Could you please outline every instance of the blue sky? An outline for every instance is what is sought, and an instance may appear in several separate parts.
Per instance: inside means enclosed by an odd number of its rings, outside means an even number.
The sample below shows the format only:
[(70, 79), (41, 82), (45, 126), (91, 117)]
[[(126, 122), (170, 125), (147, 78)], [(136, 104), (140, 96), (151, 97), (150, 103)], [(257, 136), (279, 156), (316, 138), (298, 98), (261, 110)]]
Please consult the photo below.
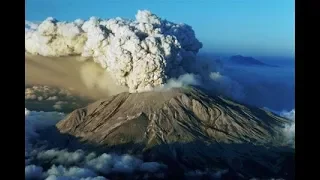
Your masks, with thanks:
[(86, 19), (92, 16), (104, 18), (122, 17), (133, 19), (138, 9), (148, 9), (162, 18), (175, 22), (181, 22), (186, 23), (192, 26), (198, 39), (204, 44), (202, 51), (228, 55), (235, 54), (240, 54), (250, 56), (277, 56), (294, 57), (294, 0), (26, 0), (26, 20), (36, 21), (43, 20), (49, 16), (55, 17), (59, 20), (73, 20), (79, 18)]

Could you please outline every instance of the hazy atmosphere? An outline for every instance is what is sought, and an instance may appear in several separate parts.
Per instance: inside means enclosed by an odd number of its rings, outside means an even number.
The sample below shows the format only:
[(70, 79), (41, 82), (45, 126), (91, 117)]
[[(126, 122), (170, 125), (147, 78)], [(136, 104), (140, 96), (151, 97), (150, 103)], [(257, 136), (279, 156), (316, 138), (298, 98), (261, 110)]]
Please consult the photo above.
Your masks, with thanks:
[[(182, 179), (191, 179), (204, 176), (214, 179), (224, 179), (229, 177), (246, 179), (266, 177), (292, 179), (292, 169), (270, 164), (281, 150), (266, 151), (259, 149), (261, 144), (271, 144), (283, 148), (285, 152), (294, 151), (295, 137), (295, 68), (294, 45), (294, 1), (285, 0), (281, 1), (206, 1), (153, 1), (77, 1), (65, 0), (50, 1), (30, 0), (26, 2), (25, 41), (25, 179), (101, 179), (169, 179), (182, 172)], [(206, 163), (202, 158), (220, 152), (215, 146), (203, 150), (203, 157), (191, 147), (183, 152), (170, 144), (199, 142), (214, 142), (226, 147), (232, 144), (249, 144), (247, 149), (253, 148), (257, 155), (238, 157), (233, 153), (221, 150), (221, 156), (212, 159), (227, 159), (223, 165)], [(165, 158), (155, 153), (165, 151), (156, 149), (153, 144), (170, 146), (169, 150), (174, 160), (169, 155)], [(251, 172), (248, 163), (255, 162), (268, 170)], [(221, 122), (212, 126), (205, 124), (220, 117)], [(241, 169), (229, 159), (241, 159)], [(262, 155), (271, 159), (263, 162), (254, 158)], [(290, 164), (290, 160), (280, 160), (288, 156), (280, 156), (279, 163)], [(90, 146), (93, 141), (99, 148)], [(140, 152), (141, 143), (146, 145)], [(236, 152), (240, 149), (228, 147)], [(189, 87), (201, 90), (188, 90)], [(193, 167), (188, 161), (195, 162)], [(180, 170), (171, 170), (178, 166)]]

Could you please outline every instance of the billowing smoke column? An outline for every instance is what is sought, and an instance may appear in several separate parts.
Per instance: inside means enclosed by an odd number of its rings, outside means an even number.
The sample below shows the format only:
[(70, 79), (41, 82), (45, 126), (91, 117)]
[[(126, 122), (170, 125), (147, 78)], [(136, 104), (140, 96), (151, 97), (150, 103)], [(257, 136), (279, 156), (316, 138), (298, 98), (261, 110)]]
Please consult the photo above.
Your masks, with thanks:
[(194, 61), (199, 50), (203, 44), (197, 40), (191, 26), (184, 24), (176, 24), (160, 18), (150, 12), (145, 10), (141, 11), (139, 10), (134, 21), (119, 18), (104, 20), (95, 17), (91, 17), (88, 21), (78, 19), (73, 22), (59, 22), (55, 19), (50, 17), (38, 25), (30, 23), (26, 23), (27, 28), (25, 32), (25, 48), (28, 53), (46, 56), (59, 56), (80, 55), (86, 58), (92, 58), (110, 73), (119, 85), (127, 86), (130, 92), (137, 92), (149, 90), (162, 85), (166, 83), (168, 79), (177, 77), (189, 71), (188, 65)]

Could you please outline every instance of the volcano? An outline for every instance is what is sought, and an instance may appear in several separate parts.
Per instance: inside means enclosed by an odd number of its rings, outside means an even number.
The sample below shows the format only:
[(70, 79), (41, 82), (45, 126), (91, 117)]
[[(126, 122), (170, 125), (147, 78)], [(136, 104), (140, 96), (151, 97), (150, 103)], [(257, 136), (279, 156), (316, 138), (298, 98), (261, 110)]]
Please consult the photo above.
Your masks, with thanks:
[[(164, 91), (158, 91), (135, 93), (129, 93), (125, 92), (93, 103), (86, 107), (75, 110), (57, 124), (56, 127), (60, 133), (73, 137), (85, 144), (92, 144), (97, 147), (126, 153), (142, 155), (145, 160), (162, 162), (168, 165), (168, 170), (177, 177), (185, 172), (196, 169), (202, 170), (225, 169), (232, 174), (232, 179), (246, 179), (256, 177), (265, 178), (278, 177), (289, 179), (294, 178), (294, 148), (287, 141), (283, 130), (291, 121), (261, 108), (254, 107), (233, 101), (224, 97), (212, 95), (198, 88), (190, 87), (172, 89)], [(69, 141), (69, 145), (73, 143)]]

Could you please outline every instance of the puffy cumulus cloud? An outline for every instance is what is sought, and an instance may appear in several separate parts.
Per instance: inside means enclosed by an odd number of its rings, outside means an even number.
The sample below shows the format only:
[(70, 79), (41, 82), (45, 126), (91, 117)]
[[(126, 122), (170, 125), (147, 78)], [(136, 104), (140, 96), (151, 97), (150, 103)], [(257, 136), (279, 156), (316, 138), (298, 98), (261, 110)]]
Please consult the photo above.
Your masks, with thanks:
[(85, 155), (84, 151), (80, 150), (75, 151), (73, 152), (69, 152), (66, 150), (61, 150), (49, 149), (51, 150), (42, 151), (37, 154), (37, 159), (43, 161), (49, 160), (53, 163), (58, 163), (62, 165), (69, 165), (76, 164), (80, 162), (84, 159), (84, 155)]
[(92, 177), (96, 177), (97, 175), (96, 173), (88, 169), (83, 168), (75, 167), (66, 168), (60, 165), (58, 166), (53, 165), (46, 173), (48, 177), (49, 176), (47, 179), (53, 179), (57, 177), (79, 178), (85, 178)]
[(78, 150), (73, 152), (69, 152), (66, 150), (57, 150), (51, 149), (49, 150), (38, 151), (36, 156), (37, 162), (49, 162), (53, 164), (57, 164), (62, 167), (54, 167), (52, 168), (56, 171), (60, 169), (62, 173), (63, 167), (72, 167), (76, 165), (79, 166), (84, 167), (93, 171), (99, 174), (121, 173), (129, 174), (135, 172), (146, 172), (144, 173), (160, 172), (168, 167), (166, 165), (156, 162), (145, 162), (133, 156), (127, 154), (121, 155), (104, 153), (98, 156), (94, 153), (86, 153), (82, 150)]
[(59, 111), (63, 110), (67, 111), (82, 107), (83, 106), (87, 105), (87, 103), (91, 101), (83, 97), (73, 95), (71, 90), (61, 88), (57, 88), (49, 86), (41, 85), (28, 85), (25, 89), (25, 103), (28, 108), (36, 110), (41, 109), (47, 111)]
[(84, 151), (80, 150), (73, 152), (68, 152), (65, 150), (46, 150), (44, 151), (38, 151), (36, 156), (37, 162), (40, 165), (50, 162), (50, 164), (54, 164), (48, 171), (43, 173), (42, 176), (49, 177), (46, 179), (62, 179), (67, 178), (71, 179), (80, 178), (91, 178), (95, 177), (99, 174), (108, 175), (112, 173), (132, 174), (136, 172), (143, 173), (160, 173), (166, 170), (167, 166), (163, 164), (155, 162), (145, 162), (133, 156), (125, 154), (125, 155), (110, 154), (104, 153), (98, 156), (94, 153), (90, 153), (85, 156)]
[(93, 158), (95, 156), (92, 154), (87, 156), (86, 167), (93, 169), (97, 172), (104, 174), (108, 174), (112, 172), (121, 173), (131, 173), (136, 171), (145, 172), (157, 172), (166, 169), (167, 167), (166, 165), (156, 162), (144, 162), (141, 160), (132, 156), (127, 154), (123, 155), (109, 154), (103, 153), (103, 154), (97, 157)]
[(122, 156), (117, 158), (117, 160), (115, 162), (113, 169), (114, 172), (127, 173), (131, 173), (135, 170), (139, 168), (143, 161), (142, 161), (139, 159), (133, 157), (129, 155), (124, 155)]
[(164, 84), (169, 78), (176, 77), (185, 73), (184, 67), (189, 66), (195, 59), (197, 53), (203, 45), (196, 39), (195, 34), (191, 26), (184, 24), (178, 24), (162, 19), (146, 10), (140, 11), (140, 9), (136, 15), (136, 20), (126, 20), (119, 18), (104, 20), (95, 17), (91, 17), (88, 21), (78, 20), (71, 22), (60, 22), (53, 18), (48, 18), (36, 26), (26, 31), (25, 40), (25, 48), (28, 53), (46, 56), (56, 56), (79, 55), (92, 58), (109, 72), (119, 85), (127, 86), (130, 92), (145, 91)]
[(95, 156), (94, 154), (88, 155), (87, 159), (88, 159), (86, 166), (93, 169), (98, 172), (105, 174), (107, 174), (111, 172), (111, 169), (113, 165), (114, 161), (112, 156), (104, 153), (105, 154), (99, 155), (101, 156), (94, 158), (90, 158)]

